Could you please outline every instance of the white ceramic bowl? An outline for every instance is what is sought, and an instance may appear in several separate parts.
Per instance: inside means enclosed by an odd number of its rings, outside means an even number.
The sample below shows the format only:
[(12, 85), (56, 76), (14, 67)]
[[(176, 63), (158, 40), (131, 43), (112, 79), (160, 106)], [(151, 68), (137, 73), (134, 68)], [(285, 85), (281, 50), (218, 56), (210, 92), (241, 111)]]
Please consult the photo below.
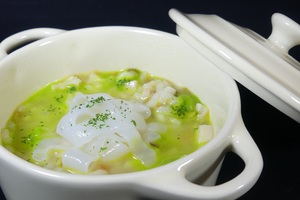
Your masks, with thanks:
[[(237, 87), (234, 80), (219, 70), (213, 65), (202, 57), (177, 36), (160, 31), (130, 27), (99, 27), (68, 31), (53, 29), (34, 29), (18, 33), (4, 40), (0, 45), (0, 127), (3, 127), (17, 105), (38, 89), (48, 83), (71, 74), (94, 70), (111, 71), (133, 67), (169, 79), (176, 83), (187, 87), (199, 97), (209, 107), (217, 136), (206, 145), (195, 152), (185, 157), (164, 166), (145, 171), (125, 174), (100, 176), (87, 176), (62, 173), (45, 169), (27, 162), (19, 158), (0, 146), (0, 183), (7, 200), (42, 200), (120, 199), (124, 200), (142, 197), (161, 199), (235, 199), (247, 192), (256, 182), (261, 172), (263, 164), (261, 154), (243, 124), (240, 114), (240, 99)], [(243, 172), (233, 179), (223, 184), (215, 186), (215, 182), (224, 156), (227, 151), (232, 151), (238, 154), (246, 164)], [(7, 55), (7, 52), (15, 46), (27, 41), (38, 40)], [(194, 179), (200, 180), (201, 184), (193, 184)]]

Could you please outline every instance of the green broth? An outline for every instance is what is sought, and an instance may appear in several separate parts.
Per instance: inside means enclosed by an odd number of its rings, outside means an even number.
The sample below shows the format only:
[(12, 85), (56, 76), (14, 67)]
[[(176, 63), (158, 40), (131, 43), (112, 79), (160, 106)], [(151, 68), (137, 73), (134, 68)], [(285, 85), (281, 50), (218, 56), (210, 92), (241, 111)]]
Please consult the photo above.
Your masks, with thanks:
[[(126, 69), (126, 70), (111, 72), (102, 72), (96, 71), (88, 73), (75, 75), (50, 83), (38, 91), (18, 106), (1, 132), (2, 140), (2, 145), (16, 155), (28, 161), (41, 166), (49, 168), (49, 160), (46, 162), (37, 162), (32, 157), (33, 149), (44, 139), (58, 137), (56, 131), (56, 127), (61, 118), (69, 111), (68, 104), (78, 91), (84, 94), (106, 93), (116, 98), (127, 100), (133, 100), (143, 102), (147, 102), (142, 95), (143, 85), (155, 80), (164, 81), (169, 85), (176, 89), (175, 97), (177, 101), (168, 105), (170, 112), (159, 112), (159, 105), (151, 108), (151, 116), (145, 121), (148, 123), (159, 121), (164, 124), (167, 124), (165, 133), (160, 133), (160, 138), (152, 142), (147, 144), (151, 148), (156, 152), (156, 160), (154, 164), (150, 166), (146, 166), (137, 159), (130, 153), (115, 160), (106, 163), (98, 161), (93, 164), (93, 169), (102, 168), (107, 169), (108, 173), (121, 173), (144, 170), (166, 164), (193, 152), (207, 143), (205, 142), (198, 142), (198, 126), (204, 124), (211, 125), (209, 112), (199, 119), (196, 109), (196, 104), (203, 104), (198, 97), (191, 93), (187, 88), (179, 87), (171, 82), (158, 77), (153, 76), (145, 72), (134, 69)], [(59, 151), (51, 151), (48, 156), (52, 156), (51, 162), (54, 169), (62, 171), (68, 171), (72, 173), (80, 173), (75, 170), (69, 169), (61, 169), (61, 160)]]

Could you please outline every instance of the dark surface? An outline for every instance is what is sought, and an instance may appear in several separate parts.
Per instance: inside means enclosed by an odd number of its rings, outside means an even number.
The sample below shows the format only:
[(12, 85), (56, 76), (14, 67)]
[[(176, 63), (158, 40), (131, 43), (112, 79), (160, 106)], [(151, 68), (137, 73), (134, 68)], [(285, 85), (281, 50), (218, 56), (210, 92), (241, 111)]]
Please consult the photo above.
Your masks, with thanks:
[[(100, 1), (93, 0), (75, 1), (58, 1), (32, 0), (0, 0), (0, 41), (17, 32), (36, 27), (48, 27), (59, 28), (68, 30), (95, 26), (116, 25), (136, 26), (156, 29), (168, 32), (175, 33), (175, 25), (168, 16), (168, 10), (173, 7), (187, 13), (216, 14), (227, 20), (239, 25), (250, 28), (267, 38), (271, 31), (270, 17), (275, 12), (282, 13), (300, 23), (300, 13), (297, 1), (288, 0), (284, 1), (264, 1), (260, 0), (244, 1), (204, 0), (192, 1), (188, 0), (182, 1), (149, 1), (139, 1), (135, 0), (127, 1), (104, 0)], [(300, 199), (300, 170), (299, 157), (300, 147), (298, 137), (300, 130), (300, 125), (275, 109), (239, 84), (242, 104), (242, 113), (245, 124), (262, 153), (264, 161), (264, 168), (261, 176), (256, 185), (246, 194), (240, 200), (257, 199), (283, 199), (287, 200)], [(222, 182), (235, 175), (241, 169), (242, 163), (233, 155), (229, 155), (225, 161), (218, 182)], [(294, 48), (291, 53), (299, 60), (300, 52), (298, 48)], [(5, 200), (4, 195), (0, 192), (0, 199)]]

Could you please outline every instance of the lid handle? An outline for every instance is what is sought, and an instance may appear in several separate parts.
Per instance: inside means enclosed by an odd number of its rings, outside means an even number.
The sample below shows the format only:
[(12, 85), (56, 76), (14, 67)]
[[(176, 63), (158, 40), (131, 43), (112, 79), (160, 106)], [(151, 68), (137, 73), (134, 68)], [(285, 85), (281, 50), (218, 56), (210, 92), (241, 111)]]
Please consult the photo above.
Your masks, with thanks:
[(270, 41), (276, 46), (283, 51), (287, 53), (293, 47), (300, 44), (300, 25), (291, 19), (286, 16), (279, 13), (274, 13), (272, 16), (271, 20), (272, 24), (272, 32), (268, 39)]

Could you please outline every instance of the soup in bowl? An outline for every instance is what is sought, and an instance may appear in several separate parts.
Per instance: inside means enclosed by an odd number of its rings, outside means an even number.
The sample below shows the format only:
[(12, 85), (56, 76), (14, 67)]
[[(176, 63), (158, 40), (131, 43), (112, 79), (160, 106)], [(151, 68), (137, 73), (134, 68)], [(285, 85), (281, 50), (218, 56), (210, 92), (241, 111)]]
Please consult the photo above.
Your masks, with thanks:
[[(2, 59), (0, 63), (0, 77), (1, 107), (0, 124), (2, 131), (2, 135), (0, 150), (0, 174), (1, 186), (8, 199), (36, 200), (41, 199), (109, 199), (131, 199), (143, 196), (159, 199), (198, 199), (237, 198), (249, 190), (259, 177), (262, 167), (262, 159), (259, 151), (243, 124), (240, 114), (240, 103), (238, 90), (234, 80), (226, 75), (196, 52), (177, 36), (154, 30), (132, 27), (96, 27), (64, 32), (56, 29), (33, 29), (13, 35), (1, 43)], [(140, 147), (136, 148), (130, 139), (126, 142), (113, 139), (114, 143), (122, 143), (120, 152), (124, 153), (131, 147), (134, 158), (149, 167), (138, 170), (131, 169), (126, 172), (108, 173), (102, 168), (97, 167), (96, 173), (88, 173), (92, 162), (84, 167), (66, 164), (66, 170), (56, 170), (34, 163), (44, 156), (42, 146), (47, 147), (58, 144), (63, 139), (70, 138), (65, 147), (72, 152), (61, 157), (74, 159), (67, 163), (84, 163), (84, 161), (76, 158), (83, 152), (78, 153), (74, 147), (82, 146), (87, 134), (85, 132), (87, 126), (100, 128), (119, 118), (118, 126), (127, 120), (131, 128), (144, 123), (135, 116), (146, 116), (150, 105), (146, 106), (130, 95), (121, 96), (101, 90), (93, 92), (66, 87), (75, 93), (69, 98), (55, 95), (55, 101), (62, 101), (67, 107), (59, 118), (59, 122), (54, 126), (61, 137), (53, 137), (54, 143), (46, 138), (40, 139), (32, 145), (38, 153), (29, 148), (24, 151), (32, 151), (30, 155), (35, 155), (33, 162), (14, 153), (16, 148), (11, 146), (14, 136), (8, 128), (11, 121), (14, 126), (18, 123), (12, 120), (12, 116), (21, 110), (23, 104), (50, 85), (58, 87), (62, 80), (67, 77), (77, 77), (94, 71), (91, 79), (116, 72), (118, 77), (123, 72), (132, 72), (158, 80), (168, 81), (166, 90), (171, 92), (174, 98), (179, 97), (185, 87), (192, 106), (198, 113), (191, 116), (201, 116), (203, 109), (207, 111), (202, 121), (190, 128), (184, 128), (177, 124), (178, 128), (171, 128), (170, 124), (162, 122), (155, 129), (154, 139), (150, 139)], [(170, 133), (177, 134), (177, 130), (190, 129), (197, 133), (192, 137), (192, 142), (200, 138), (199, 126), (210, 131), (210, 136), (202, 146), (198, 140), (196, 147), (186, 152), (187, 146), (174, 146), (175, 157), (161, 165), (140, 153), (145, 149), (146, 155), (152, 154), (160, 145), (156, 137), (162, 137), (166, 133), (158, 134), (169, 128)], [(230, 150), (238, 154), (245, 161), (245, 169), (240, 175), (221, 185), (214, 186), (225, 153)], [(103, 111), (101, 115), (86, 115), (94, 108), (106, 105), (119, 107), (125, 99), (127, 107), (140, 107), (134, 116), (127, 112), (131, 117), (128, 121), (121, 112), (125, 112), (123, 108), (119, 110), (123, 118), (112, 117), (112, 112)], [(85, 105), (85, 114), (76, 119), (76, 124), (82, 128), (78, 140), (71, 140), (79, 128), (73, 130), (71, 112), (78, 112)], [(43, 38), (7, 55), (6, 52), (16, 44), (21, 43), (24, 35), (31, 39)], [(172, 115), (172, 105), (168, 105), (169, 113), (163, 117), (175, 124), (182, 123), (182, 119)], [(119, 132), (113, 131), (114, 137), (126, 138), (128, 131), (121, 127)], [(103, 156), (105, 151), (112, 146), (99, 145), (96, 154)], [(35, 116), (24, 124), (37, 123), (43, 127), (41, 118)], [(193, 184), (194, 179), (201, 179), (201, 184)], [(37, 110), (39, 106), (32, 103), (31, 107)], [(124, 82), (130, 86), (135, 85), (128, 80)], [(31, 138), (26, 136), (24, 142), (30, 142)], [(125, 165), (118, 164), (118, 168), (123, 169)], [(160, 109), (156, 107), (150, 111), (155, 112)], [(69, 135), (62, 130), (71, 130)], [(107, 84), (111, 78), (103, 81)], [(180, 135), (185, 140), (187, 135)], [(22, 138), (18, 132), (15, 136)], [(112, 101), (116, 104), (107, 104)]]
[(169, 81), (149, 74), (132, 68), (119, 71), (102, 73), (97, 70), (89, 73), (72, 75), (48, 84), (19, 105), (1, 132), (2, 144), (5, 148), (21, 158), (37, 165), (53, 170), (79, 174), (110, 174), (134, 172), (152, 168), (163, 165), (186, 155), (198, 149), (212, 139), (214, 135), (208, 109), (197, 97), (186, 88), (180, 87)]

